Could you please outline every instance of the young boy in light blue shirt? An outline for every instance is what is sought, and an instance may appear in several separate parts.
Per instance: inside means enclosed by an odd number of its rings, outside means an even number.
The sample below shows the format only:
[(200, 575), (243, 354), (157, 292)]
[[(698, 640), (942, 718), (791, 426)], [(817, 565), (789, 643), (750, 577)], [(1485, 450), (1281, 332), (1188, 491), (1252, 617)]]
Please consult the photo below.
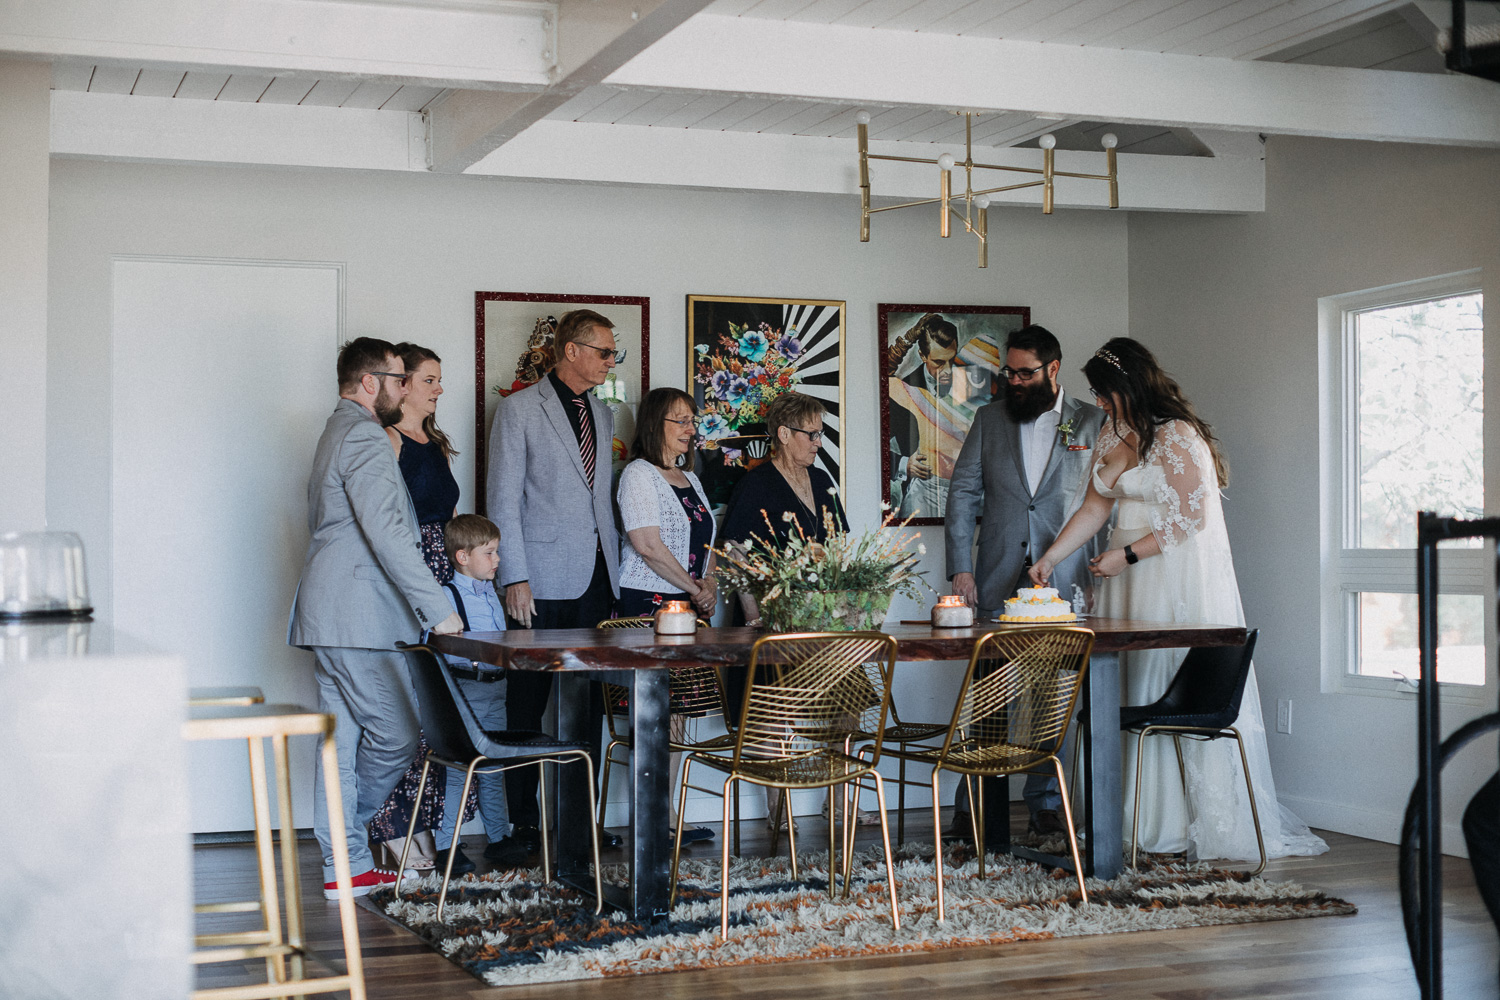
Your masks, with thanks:
[[(498, 567), (499, 529), (488, 519), (479, 515), (464, 514), (452, 518), (445, 527), (445, 548), (456, 573), (452, 581), (444, 586), (467, 631), (503, 631), (506, 627), (503, 607), (493, 583)], [(501, 865), (512, 867), (526, 864), (528, 851), (511, 833), (503, 773), (475, 774), (479, 810), (489, 842), (484, 857)], [(455, 680), (484, 729), (493, 731), (506, 729), (506, 681), (478, 681), (460, 677)], [(447, 863), (446, 845), (451, 844), (463, 807), (461, 799), (465, 774), (460, 770), (448, 767), (444, 815), (440, 829), (435, 832), (439, 870)], [(453, 867), (455, 875), (475, 870), (459, 844)]]

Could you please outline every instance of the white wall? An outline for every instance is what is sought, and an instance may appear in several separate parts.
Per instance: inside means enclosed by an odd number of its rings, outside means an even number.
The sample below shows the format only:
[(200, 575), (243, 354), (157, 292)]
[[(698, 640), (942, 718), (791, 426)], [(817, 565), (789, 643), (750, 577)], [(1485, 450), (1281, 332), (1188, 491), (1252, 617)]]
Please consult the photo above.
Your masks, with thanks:
[[(1248, 621), (1262, 628), (1256, 660), (1265, 717), (1273, 721), (1278, 698), (1294, 700), (1293, 734), (1269, 734), (1271, 753), (1281, 799), (1315, 826), (1394, 841), (1415, 773), (1415, 708), (1413, 699), (1322, 692), (1319, 656), (1319, 409), (1318, 298), (1481, 267), (1491, 306), (1486, 325), (1487, 382), (1496, 386), (1500, 321), (1493, 306), (1500, 296), (1500, 154), (1477, 150), (1274, 137), (1267, 145), (1267, 212), (1236, 217), (1136, 214), (1130, 221), (1130, 331), (1156, 352), (1220, 435), (1234, 470), (1225, 508)], [(1445, 771), (1445, 850), (1462, 849), (1456, 822), (1470, 795), (1495, 768), (1494, 742), (1489, 740)], [(1491, 401), (1486, 416), (1487, 510), (1500, 511), (1500, 408)], [(1445, 705), (1445, 733), (1483, 711)], [(1493, 657), (1487, 705), (1494, 707)]]
[(0, 61), (0, 225), (0, 355), (6, 360), (0, 370), (0, 398), (6, 401), (7, 427), (0, 441), (0, 468), (5, 469), (5, 480), (0, 489), (0, 530), (41, 530), (45, 516), (45, 402), (46, 396), (49, 143), (49, 92), (52, 71), (48, 63)]
[[(482, 178), (115, 164), (55, 159), (52, 168), (47, 504), (52, 525), (81, 531), (89, 552), (96, 603), (107, 618), (114, 607), (110, 492), (111, 421), (110, 260), (120, 254), (337, 262), (346, 265), (346, 332), (425, 343), (445, 358), (445, 396), (438, 415), (461, 452), (455, 464), (465, 510), (473, 500), (473, 293), (477, 290), (649, 295), (652, 300), (652, 384), (683, 386), (686, 380), (684, 297), (690, 293), (816, 297), (848, 300), (846, 379), (849, 513), (857, 526), (879, 518), (880, 476), (876, 302), (1030, 305), (1034, 320), (1055, 330), (1065, 346), (1065, 385), (1082, 392), (1076, 369), (1087, 350), (1127, 327), (1126, 215), (1100, 211), (1040, 212), (1018, 209), (992, 213), (990, 268), (975, 269), (973, 241), (960, 236), (941, 241), (931, 212), (884, 213), (871, 244), (859, 244), (857, 204), (850, 198), (516, 183)], [(268, 698), (311, 701), (310, 658), (286, 648), (263, 674)], [(267, 350), (260, 379), (266, 413), (285, 406), (293, 376), (277, 376), (278, 354)], [(943, 583), (941, 530), (923, 529), (933, 583)], [(921, 718), (951, 695), (903, 704), (904, 715)], [(214, 679), (214, 662), (189, 662), (196, 683)], [(203, 510), (199, 526), (231, 528), (218, 510)], [(933, 690), (912, 667), (904, 668), (913, 694)], [(271, 574), (270, 563), (231, 568), (234, 573)], [(321, 418), (306, 421), (309, 447), (321, 429)], [(331, 365), (326, 375), (328, 409), (336, 399)], [(910, 617), (917, 607), (897, 605), (892, 616)]]

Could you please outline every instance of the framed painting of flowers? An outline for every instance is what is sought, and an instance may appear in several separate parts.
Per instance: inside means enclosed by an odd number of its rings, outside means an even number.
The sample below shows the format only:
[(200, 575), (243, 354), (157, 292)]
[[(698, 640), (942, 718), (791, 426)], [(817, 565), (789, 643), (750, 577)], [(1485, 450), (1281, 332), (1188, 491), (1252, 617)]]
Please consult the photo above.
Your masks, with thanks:
[(1005, 387), (999, 371), (1005, 363), (1006, 336), (1030, 323), (1028, 307), (877, 304), (882, 390), (880, 400), (883, 499), (897, 516), (919, 526), (943, 524), (953, 467), (979, 407), (1003, 397)]
[(610, 407), (615, 416), (614, 465), (622, 468), (625, 455), (634, 438), (633, 409), (649, 386), (650, 302), (648, 297), (477, 291), (475, 297), (476, 448), (475, 453), (476, 488), (475, 511), (485, 512), (487, 438), (499, 399), (540, 380), (553, 365), (552, 338), (559, 318), (572, 309), (592, 309), (613, 322), (617, 346), (627, 354), (613, 372), (615, 379), (594, 390)]
[(842, 437), (845, 306), (844, 301), (689, 295), (687, 301), (688, 382), (699, 411), (698, 429), (702, 440), (697, 459), (698, 474), (713, 506), (726, 504), (735, 486), (747, 470), (771, 459), (764, 416), (768, 405), (779, 395), (795, 391), (816, 397), (824, 406), (824, 435), (815, 463), (826, 471), (844, 492)]

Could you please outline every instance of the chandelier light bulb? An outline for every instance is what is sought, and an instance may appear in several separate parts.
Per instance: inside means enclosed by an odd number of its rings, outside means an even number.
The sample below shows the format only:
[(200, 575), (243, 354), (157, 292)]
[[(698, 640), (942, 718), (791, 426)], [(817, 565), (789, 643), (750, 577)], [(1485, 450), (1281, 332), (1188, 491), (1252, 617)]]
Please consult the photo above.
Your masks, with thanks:
[(1047, 150), (1051, 150), (1056, 147), (1057, 141), (1055, 135), (1048, 133), (1041, 136), (1038, 141), (1040, 148)]
[(860, 110), (855, 114), (855, 119), (858, 124), (867, 125), (871, 122), (871, 116), (868, 111)]
[(975, 207), (981, 210), (987, 209), (990, 205), (990, 197), (985, 194), (980, 194), (973, 199), (973, 203)]
[(939, 156), (937, 162), (941, 170), (946, 171), (952, 170), (955, 165), (955, 159), (950, 153), (944, 153)]
[(1105, 133), (1101, 138), (1101, 144), (1104, 149), (1115, 149), (1118, 145), (1118, 137), (1113, 133)]

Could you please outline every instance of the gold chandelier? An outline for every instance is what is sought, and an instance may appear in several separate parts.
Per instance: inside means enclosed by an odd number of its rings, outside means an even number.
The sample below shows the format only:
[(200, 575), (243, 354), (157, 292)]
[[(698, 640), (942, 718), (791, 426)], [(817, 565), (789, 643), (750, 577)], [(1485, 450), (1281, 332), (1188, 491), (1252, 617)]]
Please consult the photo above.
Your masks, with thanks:
[[(940, 237), (949, 238), (951, 221), (956, 217), (978, 240), (978, 267), (987, 267), (987, 212), (991, 194), (1039, 186), (1043, 188), (1043, 214), (1052, 214), (1055, 177), (1065, 177), (1106, 181), (1109, 186), (1109, 208), (1119, 208), (1116, 163), (1117, 136), (1110, 132), (1100, 137), (1107, 159), (1107, 174), (1088, 174), (1054, 170), (1055, 136), (1049, 133), (1037, 140), (1043, 151), (1042, 167), (1036, 168), (976, 163), (972, 154), (972, 122), (978, 112), (954, 112), (965, 117), (965, 159), (960, 163), (948, 152), (934, 158), (871, 154), (868, 149), (869, 112), (861, 111), (856, 116), (858, 136), (861, 213), (860, 242), (870, 241), (870, 218), (873, 213), (923, 205), (940, 204)], [(931, 164), (940, 168), (939, 197), (871, 208), (870, 160)], [(1041, 179), (976, 190), (974, 184), (974, 170), (994, 170), (1039, 175)], [(953, 204), (958, 198), (952, 194), (952, 169), (961, 165), (965, 174), (962, 214)]]

